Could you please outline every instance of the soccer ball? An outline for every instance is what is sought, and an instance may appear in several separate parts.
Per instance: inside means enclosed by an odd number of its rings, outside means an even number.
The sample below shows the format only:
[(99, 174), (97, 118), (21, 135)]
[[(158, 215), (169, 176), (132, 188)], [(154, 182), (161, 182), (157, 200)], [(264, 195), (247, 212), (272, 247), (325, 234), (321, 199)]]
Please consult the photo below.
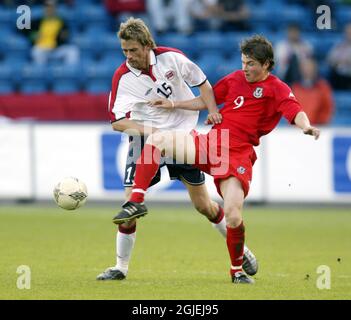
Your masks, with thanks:
[(58, 206), (66, 210), (74, 210), (84, 205), (87, 199), (88, 194), (86, 185), (78, 179), (74, 177), (68, 177), (61, 180), (55, 187), (53, 193), (55, 202), (59, 205)]

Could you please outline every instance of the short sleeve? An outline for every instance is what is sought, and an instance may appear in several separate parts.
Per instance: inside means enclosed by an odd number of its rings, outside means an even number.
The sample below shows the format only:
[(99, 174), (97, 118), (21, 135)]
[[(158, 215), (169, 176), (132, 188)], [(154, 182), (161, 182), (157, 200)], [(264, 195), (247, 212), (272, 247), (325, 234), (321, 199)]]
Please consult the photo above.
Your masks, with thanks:
[(207, 79), (206, 75), (202, 71), (199, 66), (198, 66), (184, 55), (179, 53), (174, 53), (177, 63), (178, 66), (182, 76), (186, 83), (191, 87), (196, 87), (202, 85)]
[[(132, 111), (132, 106), (131, 104), (127, 102), (127, 100), (124, 96), (124, 95), (117, 93), (117, 95), (111, 109), (111, 116), (110, 118), (111, 122), (117, 121), (121, 119), (126, 118), (128, 113)], [(110, 92), (110, 100), (112, 95)]]
[(288, 85), (281, 81), (279, 81), (276, 86), (275, 89), (276, 107), (277, 111), (282, 113), (282, 114), (292, 125), (294, 122), (294, 120), (298, 112), (302, 111), (302, 107), (301, 106), (294, 95), (291, 89)]
[(228, 90), (228, 81), (227, 77), (220, 79), (213, 87), (215, 99), (216, 99), (216, 104), (219, 105), (225, 102), (225, 100)]
[(124, 75), (128, 73), (128, 69), (124, 63), (122, 66), (117, 69), (112, 79), (112, 88), (110, 92), (108, 106), (109, 115), (111, 123), (119, 120), (126, 117), (126, 114), (131, 111), (131, 107), (126, 94), (127, 90), (125, 87), (122, 79)]

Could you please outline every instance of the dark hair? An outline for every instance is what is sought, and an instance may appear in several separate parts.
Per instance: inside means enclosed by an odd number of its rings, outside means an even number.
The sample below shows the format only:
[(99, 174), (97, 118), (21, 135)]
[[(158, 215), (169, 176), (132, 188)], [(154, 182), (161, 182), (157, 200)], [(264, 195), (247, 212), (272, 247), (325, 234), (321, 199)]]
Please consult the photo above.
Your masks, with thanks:
[(274, 56), (273, 47), (270, 41), (263, 36), (255, 35), (251, 37), (244, 40), (240, 43), (240, 49), (241, 53), (260, 62), (262, 66), (265, 62), (269, 62), (268, 72), (272, 70), (274, 66)]
[(120, 28), (118, 33), (118, 37), (121, 39), (126, 40), (133, 40), (138, 42), (143, 46), (148, 46), (152, 49), (156, 47), (155, 41), (154, 40), (148, 28), (142, 20), (131, 17), (125, 22), (120, 24)]

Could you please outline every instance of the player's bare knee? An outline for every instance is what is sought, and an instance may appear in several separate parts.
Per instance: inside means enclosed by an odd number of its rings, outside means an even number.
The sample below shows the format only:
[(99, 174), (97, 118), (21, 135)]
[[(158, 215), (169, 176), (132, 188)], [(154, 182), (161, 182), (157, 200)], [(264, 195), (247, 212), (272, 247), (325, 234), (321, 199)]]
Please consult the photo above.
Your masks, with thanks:
[(203, 215), (209, 218), (212, 218), (212, 208), (211, 203), (208, 203), (204, 201), (199, 201), (194, 203), (194, 206), (197, 211)]
[(241, 205), (239, 204), (226, 208), (225, 207), (224, 212), (226, 220), (228, 226), (233, 228), (239, 226), (242, 220), (241, 207)]

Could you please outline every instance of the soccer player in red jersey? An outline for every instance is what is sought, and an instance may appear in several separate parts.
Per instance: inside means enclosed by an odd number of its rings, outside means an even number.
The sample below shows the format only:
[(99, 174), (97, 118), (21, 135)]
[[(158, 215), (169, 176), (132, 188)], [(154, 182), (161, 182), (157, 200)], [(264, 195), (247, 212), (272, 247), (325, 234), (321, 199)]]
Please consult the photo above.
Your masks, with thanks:
[[(256, 35), (245, 40), (240, 44), (242, 63), (242, 70), (234, 72), (220, 80), (213, 88), (217, 105), (224, 104), (219, 112), (222, 117), (221, 123), (215, 124), (207, 134), (200, 134), (195, 131), (188, 132), (182, 131), (160, 131), (149, 136), (137, 165), (132, 194), (129, 202), (123, 205), (121, 212), (113, 218), (114, 223), (120, 223), (141, 212), (147, 213), (147, 209), (144, 203), (144, 196), (150, 182), (157, 170), (161, 154), (192, 165), (213, 176), (218, 191), (224, 201), (224, 210), (227, 226), (227, 246), (231, 262), (230, 272), (233, 283), (253, 283), (254, 281), (244, 273), (242, 267), (245, 236), (245, 229), (242, 216), (242, 209), (244, 200), (248, 193), (252, 176), (252, 167), (256, 160), (256, 156), (253, 146), (258, 146), (260, 137), (269, 133), (275, 128), (282, 116), (302, 130), (304, 134), (311, 135), (317, 140), (320, 134), (319, 129), (311, 126), (308, 118), (288, 86), (278, 78), (270, 73), (274, 65), (274, 55), (272, 45), (266, 38)], [(192, 110), (206, 109), (206, 104), (198, 97), (187, 101), (172, 101), (165, 99), (160, 99), (150, 102), (153, 106), (167, 109), (178, 108)]]

